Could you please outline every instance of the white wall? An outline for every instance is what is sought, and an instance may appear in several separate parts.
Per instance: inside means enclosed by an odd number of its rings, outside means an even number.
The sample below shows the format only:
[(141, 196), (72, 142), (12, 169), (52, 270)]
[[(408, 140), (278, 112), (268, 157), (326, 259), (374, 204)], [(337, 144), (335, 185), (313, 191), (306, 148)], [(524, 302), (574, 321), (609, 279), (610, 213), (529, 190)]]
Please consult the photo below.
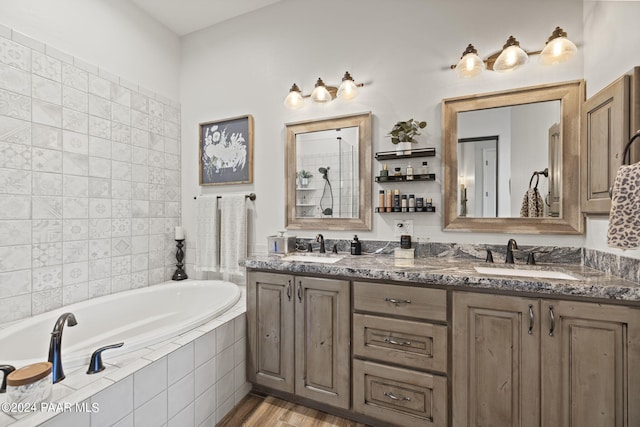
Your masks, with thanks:
[[(183, 37), (180, 87), (183, 110), (183, 220), (188, 232), (193, 232), (192, 202), (195, 194), (253, 190), (257, 193), (255, 223), (249, 242), (260, 251), (265, 251), (265, 237), (284, 227), (284, 123), (368, 111), (373, 111), (373, 152), (393, 148), (385, 134), (396, 121), (412, 117), (430, 123), (419, 140), (419, 146), (436, 146), (439, 155), (428, 162), (438, 181), (427, 185), (425, 191), (441, 212), (441, 100), (447, 97), (583, 78), (582, 50), (572, 62), (549, 68), (539, 65), (534, 58), (524, 69), (508, 74), (487, 73), (473, 80), (461, 80), (447, 67), (457, 61), (468, 43), (473, 42), (484, 57), (499, 50), (510, 34), (516, 35), (525, 49), (540, 49), (556, 25), (561, 25), (578, 44), (582, 45), (582, 0), (572, 0), (535, 2), (506, 0), (448, 2), (440, 0), (362, 0), (342, 1), (286, 0), (274, 5)], [(199, 188), (197, 173), (198, 122), (251, 113), (255, 119), (255, 184), (212, 188)], [(297, 82), (306, 94), (320, 75), (327, 83), (337, 84), (346, 69), (357, 79), (369, 83), (354, 102), (313, 105), (297, 111), (288, 110), (281, 104), (292, 83)], [(442, 233), (442, 217), (438, 214), (413, 215), (415, 235), (445, 242), (507, 242), (504, 234)], [(394, 216), (374, 214), (373, 230), (358, 235), (367, 239), (394, 239), (392, 227)], [(534, 243), (583, 246), (584, 236), (529, 236), (516, 236), (522, 244)], [(351, 232), (325, 232), (327, 238), (351, 238)], [(372, 194), (375, 199), (380, 187), (374, 183)], [(297, 234), (310, 237), (315, 231), (305, 231)], [(371, 170), (380, 170), (375, 160)]]
[(129, 0), (1, 0), (0, 5), (0, 23), (42, 43), (83, 60), (92, 65), (173, 100), (179, 100), (178, 84), (180, 62), (179, 39), (176, 35), (143, 12)]
[[(587, 97), (591, 96), (634, 67), (640, 65), (637, 48), (640, 43), (640, 32), (637, 28), (640, 24), (640, 1), (598, 1), (584, 0), (584, 60), (585, 68), (584, 72), (587, 83)], [(606, 238), (608, 226), (608, 217), (591, 217), (587, 219), (585, 248), (595, 249), (640, 259), (640, 250), (624, 251), (613, 249), (607, 246)]]

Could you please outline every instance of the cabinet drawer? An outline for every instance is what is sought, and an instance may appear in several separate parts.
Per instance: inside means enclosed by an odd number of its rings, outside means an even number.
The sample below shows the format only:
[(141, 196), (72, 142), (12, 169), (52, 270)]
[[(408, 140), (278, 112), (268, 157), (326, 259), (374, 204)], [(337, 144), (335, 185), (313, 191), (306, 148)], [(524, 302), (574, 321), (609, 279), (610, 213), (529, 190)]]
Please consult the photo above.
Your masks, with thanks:
[(413, 368), (446, 372), (447, 364), (447, 326), (412, 321), (386, 318), (361, 314), (353, 314), (353, 338), (355, 355), (378, 360), (391, 362)]
[(369, 416), (403, 427), (419, 427), (430, 426), (445, 427), (447, 423), (447, 381), (444, 377), (358, 360), (353, 360), (353, 403), (354, 411)]
[(413, 287), (398, 285), (391, 285), (363, 282), (354, 282), (354, 309), (358, 311), (366, 311), (425, 319), (446, 321), (446, 290)]

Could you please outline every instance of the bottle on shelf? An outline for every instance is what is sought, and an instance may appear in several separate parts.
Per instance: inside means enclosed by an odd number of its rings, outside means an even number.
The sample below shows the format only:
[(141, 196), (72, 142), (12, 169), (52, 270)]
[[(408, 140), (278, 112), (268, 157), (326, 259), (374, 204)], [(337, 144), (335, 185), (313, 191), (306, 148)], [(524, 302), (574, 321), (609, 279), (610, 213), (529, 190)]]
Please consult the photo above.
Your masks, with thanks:
[(429, 172), (428, 167), (428, 163), (427, 161), (423, 161), (422, 164), (420, 173), (422, 174), (420, 175), (427, 175)]
[(406, 168), (406, 180), (412, 180), (414, 179), (413, 174), (413, 168), (409, 162)]

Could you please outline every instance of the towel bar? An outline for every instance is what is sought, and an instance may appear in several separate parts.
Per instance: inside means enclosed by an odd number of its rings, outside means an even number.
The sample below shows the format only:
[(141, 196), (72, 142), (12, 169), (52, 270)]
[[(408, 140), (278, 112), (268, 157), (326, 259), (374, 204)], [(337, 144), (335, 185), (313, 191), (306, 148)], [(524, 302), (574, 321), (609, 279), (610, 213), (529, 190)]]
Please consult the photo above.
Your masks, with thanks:
[[(255, 201), (257, 197), (255, 193), (250, 193), (245, 195), (245, 198), (247, 198), (252, 201)], [(194, 196), (193, 199), (196, 200), (197, 198), (197, 196)], [(222, 198), (222, 196), (217, 196), (218, 199)]]

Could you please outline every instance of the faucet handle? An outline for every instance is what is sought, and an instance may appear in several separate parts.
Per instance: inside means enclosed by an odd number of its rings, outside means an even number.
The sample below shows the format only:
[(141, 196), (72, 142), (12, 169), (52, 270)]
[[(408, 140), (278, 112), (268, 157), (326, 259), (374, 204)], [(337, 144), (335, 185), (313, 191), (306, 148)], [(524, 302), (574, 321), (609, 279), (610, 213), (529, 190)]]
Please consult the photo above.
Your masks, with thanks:
[(0, 393), (4, 393), (6, 392), (7, 380), (8, 375), (15, 370), (15, 367), (11, 365), (0, 365), (0, 371), (4, 372), (3, 373), (3, 376), (2, 383), (0, 387)]
[(336, 254), (338, 253), (337, 244), (334, 244), (332, 249), (332, 253)]
[(534, 256), (534, 252), (529, 252), (527, 259), (526, 264), (531, 265), (536, 265), (535, 257)]
[(493, 256), (492, 257), (492, 252), (490, 249), (486, 249), (486, 257), (485, 262), (490, 263), (494, 263)]
[(102, 347), (94, 351), (91, 358), (87, 374), (94, 374), (100, 372), (105, 369), (103, 364), (101, 355), (103, 351), (110, 349), (119, 348), (123, 346), (124, 342), (119, 343)]

